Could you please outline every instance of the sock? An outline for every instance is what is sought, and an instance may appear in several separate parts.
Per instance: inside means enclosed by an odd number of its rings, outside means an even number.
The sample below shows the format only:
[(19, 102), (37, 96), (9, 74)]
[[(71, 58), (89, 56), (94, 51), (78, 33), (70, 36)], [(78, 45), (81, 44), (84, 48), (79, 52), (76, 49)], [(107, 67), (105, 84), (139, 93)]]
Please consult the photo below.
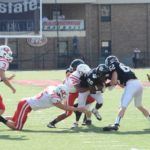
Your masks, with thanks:
[(53, 125), (55, 125), (57, 122), (56, 118), (55, 120), (54, 120), (51, 122), (49, 122)]
[(102, 107), (103, 104), (101, 104), (103, 103), (99, 104), (97, 102), (95, 107), (97, 110)]
[(115, 121), (115, 124), (118, 125), (120, 124), (121, 117), (119, 116), (118, 116)]
[(87, 118), (85, 113), (84, 116), (83, 122), (86, 122)]
[(4, 123), (5, 125), (7, 122), (7, 120), (1, 116), (0, 117), (0, 122)]
[(75, 111), (76, 121), (78, 122), (79, 121), (82, 114), (81, 112)]
[(57, 118), (52, 121), (51, 122), (52, 125), (54, 125), (62, 120), (64, 120), (66, 117), (67, 119), (67, 117), (66, 113), (62, 113), (64, 114), (59, 115)]

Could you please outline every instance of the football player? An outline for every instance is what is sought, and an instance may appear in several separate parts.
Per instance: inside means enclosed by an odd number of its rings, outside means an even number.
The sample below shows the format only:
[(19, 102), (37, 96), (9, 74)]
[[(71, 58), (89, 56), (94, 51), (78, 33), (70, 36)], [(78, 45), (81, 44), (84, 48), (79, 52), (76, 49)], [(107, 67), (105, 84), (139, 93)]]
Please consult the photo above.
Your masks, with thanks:
[[(91, 74), (90, 71), (92, 70), (89, 68), (85, 68), (83, 67), (82, 69), (82, 66), (78, 66), (77, 68), (77, 72), (74, 73), (78, 73), (80, 74), (80, 78), (81, 81), (80, 83), (76, 84), (76, 88), (77, 88), (79, 92), (78, 101), (78, 107), (82, 106), (86, 106), (84, 105), (89, 104), (87, 101), (87, 97), (90, 96), (94, 98), (97, 103), (96, 106), (96, 110), (98, 113), (97, 109), (101, 108), (102, 107), (103, 99), (101, 91), (102, 90), (98, 88), (102, 88), (101, 87), (101, 82), (97, 82), (99, 81), (94, 77), (96, 76), (94, 72), (96, 71), (94, 70), (93, 72), (93, 69)], [(87, 125), (91, 125), (91, 117), (89, 117), (91, 116), (87, 117), (86, 123)], [(83, 80), (87, 81), (85, 83), (84, 81), (85, 86), (82, 91), (80, 88), (82, 87), (81, 85)], [(90, 83), (92, 84), (93, 81), (91, 80), (90, 82), (91, 77), (95, 80), (95, 83), (91, 86), (88, 85)], [(77, 123), (78, 125), (78, 120), (75, 120), (77, 121), (73, 124), (73, 128)], [(88, 81), (86, 77), (90, 72), (90, 75), (88, 79)], [(79, 90), (78, 88), (77, 86), (79, 86)], [(81, 78), (85, 78), (83, 79), (81, 79)], [(84, 71), (87, 70), (89, 71)], [(98, 85), (99, 84), (100, 84), (100, 86)], [(94, 86), (94, 91), (93, 89)], [(96, 83), (97, 85), (95, 85)], [(86, 85), (87, 84), (87, 87)], [(101, 118), (100, 119), (101, 121)]]
[(118, 115), (113, 125), (110, 125), (103, 128), (104, 131), (117, 131), (119, 128), (121, 119), (122, 119), (130, 102), (134, 97), (134, 103), (138, 110), (142, 112), (145, 117), (150, 121), (150, 116), (149, 111), (145, 108), (143, 107), (142, 102), (142, 98), (143, 88), (141, 83), (137, 78), (133, 71), (127, 66), (126, 66), (120, 62), (116, 56), (108, 56), (105, 61), (106, 66), (108, 66), (109, 70), (112, 74), (112, 79), (111, 77), (110, 85), (120, 85), (123, 89), (124, 87), (124, 92), (121, 99), (121, 104)]
[(66, 86), (62, 84), (61, 84), (56, 87), (50, 86), (40, 93), (33, 97), (25, 98), (21, 100), (18, 104), (17, 109), (15, 112), (13, 117), (4, 118), (0, 116), (0, 122), (2, 122), (7, 126), (12, 129), (17, 130), (22, 130), (23, 127), (26, 121), (28, 115), (31, 111), (32, 110), (36, 111), (37, 110), (48, 108), (54, 106), (55, 106), (63, 110), (74, 111), (79, 111), (87, 113), (86, 108), (78, 108), (62, 104), (62, 101), (67, 99), (68, 95), (68, 90)]
[[(10, 80), (14, 78), (14, 75), (10, 76), (11, 77), (6, 77), (5, 72), (8, 68), (9, 67), (9, 63), (11, 63), (13, 59), (12, 54), (12, 50), (10, 49), (11, 48), (5, 45), (1, 45), (0, 48), (0, 81), (2, 82), (9, 87), (12, 91), (14, 94), (16, 91), (16, 90), (9, 81)], [(5, 109), (5, 105), (3, 101), (1, 94), (0, 96), (0, 115), (2, 115), (4, 113)]]
[[(69, 68), (66, 71), (66, 77), (64, 83), (65, 84), (68, 86), (69, 86), (69, 96), (67, 100), (67, 104), (65, 105), (73, 106), (75, 101), (78, 96), (78, 91), (77, 91), (75, 86), (72, 83), (71, 85), (72, 79), (73, 81), (76, 80), (74, 84), (79, 83), (80, 83), (80, 79), (77, 77), (73, 77), (75, 76), (71, 74), (76, 71), (77, 67), (81, 64), (85, 64), (85, 62), (83, 60), (79, 59), (74, 59), (71, 63)], [(48, 125), (46, 126), (50, 128), (54, 128), (56, 127), (55, 125), (59, 122), (63, 120), (72, 115), (72, 111), (67, 111), (62, 114), (56, 117), (54, 120), (50, 121)], [(94, 102), (95, 100), (91, 97), (90, 96), (86, 99), (89, 101)]]
[[(110, 77), (109, 71), (105, 64), (99, 64), (101, 65), (97, 65), (99, 66), (89, 71), (87, 75), (86, 75), (84, 80), (86, 81), (83, 83), (82, 82), (79, 84), (82, 86), (81, 84), (85, 84), (83, 85), (85, 86), (89, 88), (91, 94), (96, 94), (97, 91), (101, 91), (102, 94), (104, 91), (105, 86), (106, 88), (106, 83), (105, 83)], [(96, 107), (92, 109), (92, 113), (94, 114), (97, 119), (98, 120), (102, 120), (102, 118), (98, 111), (102, 106), (103, 104), (103, 102), (99, 103), (98, 101), (95, 106)], [(91, 119), (90, 121), (86, 120), (86, 114), (84, 117), (84, 121), (82, 125), (90, 125), (91, 123)], [(79, 112), (75, 112), (76, 118), (76, 122), (78, 122), (81, 116), (81, 113)], [(87, 105), (91, 103), (92, 102), (87, 101), (86, 104)]]

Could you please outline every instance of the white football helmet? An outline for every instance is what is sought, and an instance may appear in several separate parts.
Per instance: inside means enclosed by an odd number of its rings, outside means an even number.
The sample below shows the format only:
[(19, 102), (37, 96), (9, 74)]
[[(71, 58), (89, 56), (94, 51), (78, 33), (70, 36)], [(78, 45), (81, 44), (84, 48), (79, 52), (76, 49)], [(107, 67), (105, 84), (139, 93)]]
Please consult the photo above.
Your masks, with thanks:
[(67, 86), (63, 84), (59, 84), (61, 85), (58, 85), (54, 91), (56, 92), (54, 93), (57, 93), (63, 101), (64, 98), (65, 99), (69, 98), (68, 97), (69, 93)]
[(76, 71), (77, 69), (77, 71), (80, 75), (80, 76), (84, 74), (87, 74), (91, 69), (88, 65), (84, 64), (80, 64), (79, 66), (78, 64)]
[(4, 58), (5, 59), (9, 62), (12, 62), (13, 61), (12, 50), (10, 49), (11, 48), (6, 45), (1, 45), (0, 48), (0, 57)]

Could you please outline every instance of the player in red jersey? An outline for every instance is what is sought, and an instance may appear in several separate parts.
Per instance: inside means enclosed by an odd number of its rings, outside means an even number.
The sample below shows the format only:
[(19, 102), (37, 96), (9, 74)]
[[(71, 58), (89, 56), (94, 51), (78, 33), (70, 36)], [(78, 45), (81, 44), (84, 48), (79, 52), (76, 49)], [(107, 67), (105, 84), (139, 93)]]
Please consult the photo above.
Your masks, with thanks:
[(17, 130), (22, 130), (23, 127), (27, 119), (28, 114), (33, 110), (36, 111), (36, 110), (45, 109), (50, 107), (55, 106), (61, 109), (71, 111), (79, 111), (83, 112), (88, 113), (86, 109), (87, 108), (82, 107), (78, 108), (62, 104), (62, 101), (67, 99), (68, 95), (68, 89), (65, 85), (61, 84), (56, 87), (52, 86), (50, 86), (36, 96), (22, 99), (18, 104), (17, 109), (15, 112), (13, 117), (8, 117), (4, 118), (0, 116), (0, 122), (2, 122), (7, 126), (12, 129)]
[[(6, 77), (5, 72), (8, 68), (9, 67), (9, 63), (11, 63), (13, 59), (12, 55), (12, 51), (11, 51), (10, 47), (9, 47), (5, 45), (1, 45), (0, 48), (0, 81), (3, 82), (4, 82), (4, 84), (8, 86), (12, 91), (14, 94), (16, 91), (16, 90), (9, 81), (10, 80), (15, 76), (13, 75), (9, 77)], [(5, 106), (1, 95), (0, 96), (0, 115), (2, 115), (3, 114), (5, 110)]]
[[(78, 96), (78, 92), (75, 87), (71, 85), (70, 80), (70, 78), (73, 79), (75, 78), (71, 75), (72, 73), (72, 72), (76, 71), (77, 66), (81, 65), (79, 64), (84, 64), (86, 63), (82, 60), (80, 59), (76, 59), (72, 61), (70, 66), (71, 67), (67, 69), (66, 72), (66, 78), (64, 82), (64, 85), (65, 83), (68, 87), (69, 85), (69, 96), (67, 101), (67, 105), (72, 106), (73, 106), (75, 101)], [(72, 111), (67, 111), (62, 114), (56, 117), (53, 121), (49, 122), (50, 123), (46, 126), (50, 128), (55, 128), (55, 124), (63, 120), (72, 115)], [(88, 97), (87, 99), (88, 103), (91, 103), (95, 101), (94, 98), (93, 98), (89, 96)], [(78, 80), (79, 82), (81, 81), (79, 80)]]

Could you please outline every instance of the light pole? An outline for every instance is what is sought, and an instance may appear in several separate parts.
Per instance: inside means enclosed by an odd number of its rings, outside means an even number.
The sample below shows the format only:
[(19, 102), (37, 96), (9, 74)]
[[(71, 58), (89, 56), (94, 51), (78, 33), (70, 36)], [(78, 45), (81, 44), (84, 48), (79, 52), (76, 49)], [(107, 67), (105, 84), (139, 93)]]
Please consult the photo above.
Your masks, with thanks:
[(59, 67), (59, 26), (58, 13), (58, 4), (57, 0), (55, 0), (55, 4), (56, 18), (56, 45), (57, 49), (55, 50), (57, 50), (56, 55), (57, 53), (57, 67)]

